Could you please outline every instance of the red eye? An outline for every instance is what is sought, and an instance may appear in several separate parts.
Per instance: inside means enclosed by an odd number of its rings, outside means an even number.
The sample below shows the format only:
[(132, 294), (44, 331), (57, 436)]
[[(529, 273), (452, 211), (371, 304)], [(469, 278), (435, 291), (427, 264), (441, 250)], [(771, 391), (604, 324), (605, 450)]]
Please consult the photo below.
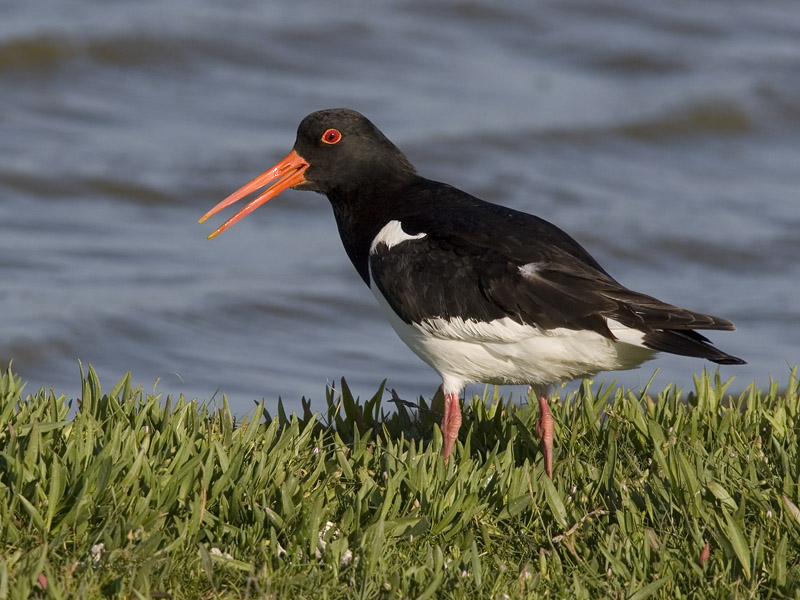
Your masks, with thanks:
[(326, 130), (321, 138), (321, 142), (332, 145), (337, 143), (342, 139), (342, 134), (336, 129), (331, 128)]

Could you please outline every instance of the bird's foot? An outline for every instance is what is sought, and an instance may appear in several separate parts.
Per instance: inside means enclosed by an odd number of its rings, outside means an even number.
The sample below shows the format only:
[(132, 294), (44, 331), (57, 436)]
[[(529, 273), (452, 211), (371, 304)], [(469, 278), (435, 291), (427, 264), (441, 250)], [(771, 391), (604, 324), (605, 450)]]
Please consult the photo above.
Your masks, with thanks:
[(536, 434), (541, 438), (544, 453), (545, 471), (549, 478), (552, 479), (553, 442), (554, 436), (554, 421), (550, 411), (547, 399), (543, 394), (539, 399), (540, 415), (536, 427)]

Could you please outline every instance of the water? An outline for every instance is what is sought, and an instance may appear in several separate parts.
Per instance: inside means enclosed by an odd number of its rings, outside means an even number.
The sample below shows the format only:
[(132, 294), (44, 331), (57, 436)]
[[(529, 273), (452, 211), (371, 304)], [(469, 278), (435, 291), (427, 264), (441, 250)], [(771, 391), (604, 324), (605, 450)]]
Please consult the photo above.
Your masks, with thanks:
[[(190, 2), (113, 4), (87, 1), (51, 4), (5, 3), (0, 13), (0, 365), (11, 359), (31, 391), (45, 385), (73, 396), (79, 394), (78, 360), (93, 364), (108, 388), (128, 370), (146, 389), (207, 399), (224, 394), (241, 413), (263, 396), (271, 407), (280, 395), (293, 408), (304, 395), (320, 406), (325, 383), (345, 375), (356, 393), (370, 396), (384, 377), (404, 397), (432, 394), (440, 380), (397, 339), (342, 251), (328, 203), (321, 195), (289, 191), (214, 240), (204, 239), (218, 222), (195, 223), (207, 209), (289, 152), (301, 117), (315, 109), (344, 106), (364, 112), (405, 151), (421, 172), (487, 199), (540, 215), (572, 233), (619, 281), (669, 302), (727, 317), (737, 324), (738, 332), (711, 334), (720, 347), (749, 361), (748, 366), (723, 368), (739, 390), (752, 380), (766, 386), (770, 373), (783, 380), (800, 357), (800, 4), (790, 0), (754, 4), (702, 1), (663, 4), (622, 2), (466, 2), (326, 3)], [(664, 355), (638, 370), (608, 376), (638, 387), (659, 367), (656, 387), (674, 381), (690, 387), (692, 374), (710, 363)]]

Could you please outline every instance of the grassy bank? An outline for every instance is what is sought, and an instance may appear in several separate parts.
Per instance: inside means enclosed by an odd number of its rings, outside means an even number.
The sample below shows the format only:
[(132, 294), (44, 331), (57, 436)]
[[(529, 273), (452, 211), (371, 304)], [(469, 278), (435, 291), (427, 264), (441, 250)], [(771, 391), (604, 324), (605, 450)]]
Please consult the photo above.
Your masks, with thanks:
[(766, 390), (750, 388), (739, 398), (725, 397), (725, 385), (713, 376), (697, 377), (693, 392), (681, 393), (673, 388), (640, 396), (620, 389), (586, 385), (562, 402), (551, 402), (556, 425), (555, 480), (545, 478), (535, 428), (536, 404), (515, 406), (495, 397), (468, 400), (461, 439), (448, 466), (439, 458), (438, 398), (414, 408), (386, 403), (383, 389), (367, 401), (355, 400), (346, 388), (329, 392), (319, 414), (287, 415), (279, 405), (272, 416), (262, 404), (243, 420), (233, 417), (224, 399), (216, 408), (145, 394), (126, 377), (105, 393), (91, 368), (83, 381), (82, 399), (74, 401), (43, 391), (24, 395), (19, 379), (7, 370), (0, 381), (0, 598), (60, 597), (177, 598), (508, 598), (526, 597), (627, 598), (800, 598), (800, 458), (798, 454), (800, 403), (796, 374)]

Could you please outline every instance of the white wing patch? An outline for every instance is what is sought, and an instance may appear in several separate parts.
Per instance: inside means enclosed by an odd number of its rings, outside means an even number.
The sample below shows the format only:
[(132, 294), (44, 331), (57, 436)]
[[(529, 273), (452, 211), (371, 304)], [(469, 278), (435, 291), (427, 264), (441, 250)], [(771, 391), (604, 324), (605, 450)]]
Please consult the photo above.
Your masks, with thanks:
[(639, 347), (644, 347), (644, 332), (631, 327), (626, 326), (613, 319), (607, 319), (607, 324), (611, 332), (619, 341)]
[(459, 317), (454, 317), (447, 319), (438, 317), (425, 319), (421, 322), (414, 324), (418, 329), (434, 337), (452, 340), (460, 340), (478, 343), (490, 342), (507, 343), (513, 343), (537, 335), (547, 335), (546, 331), (536, 326), (520, 324), (507, 317), (486, 322), (473, 319), (463, 319)]
[(536, 275), (544, 269), (546, 263), (540, 262), (534, 262), (521, 265), (519, 268), (520, 273), (525, 277), (531, 278)]
[(424, 238), (427, 234), (423, 233), (419, 233), (415, 235), (410, 235), (403, 230), (401, 222), (397, 220), (392, 220), (383, 227), (376, 236), (373, 241), (370, 248), (370, 254), (374, 254), (378, 245), (383, 244), (389, 249), (406, 241)]

